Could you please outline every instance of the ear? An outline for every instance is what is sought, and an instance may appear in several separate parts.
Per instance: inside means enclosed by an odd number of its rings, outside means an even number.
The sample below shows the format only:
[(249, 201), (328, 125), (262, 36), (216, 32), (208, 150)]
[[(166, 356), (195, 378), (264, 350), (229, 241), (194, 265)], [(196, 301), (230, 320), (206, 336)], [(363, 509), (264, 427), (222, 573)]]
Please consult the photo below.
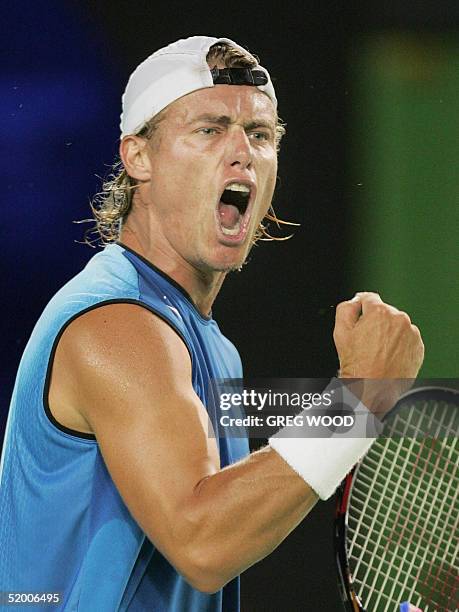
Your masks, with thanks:
[(151, 167), (147, 151), (147, 142), (145, 139), (132, 135), (124, 137), (120, 144), (119, 153), (124, 166), (129, 176), (135, 179), (142, 181), (149, 180)]

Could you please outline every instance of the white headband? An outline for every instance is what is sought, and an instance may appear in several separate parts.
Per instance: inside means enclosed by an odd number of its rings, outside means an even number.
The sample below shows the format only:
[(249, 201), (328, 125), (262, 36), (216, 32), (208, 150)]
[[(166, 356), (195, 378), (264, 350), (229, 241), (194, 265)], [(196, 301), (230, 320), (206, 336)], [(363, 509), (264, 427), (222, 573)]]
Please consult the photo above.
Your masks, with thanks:
[[(181, 97), (196, 90), (214, 86), (213, 76), (206, 60), (207, 53), (212, 45), (221, 42), (227, 43), (239, 50), (246, 52), (242, 47), (229, 39), (203, 36), (196, 36), (179, 40), (155, 52), (140, 64), (131, 75), (122, 98), (122, 113), (120, 118), (121, 138), (127, 135), (137, 133), (147, 121), (171, 103)], [(277, 109), (277, 102), (273, 86), (268, 71), (258, 64), (251, 69), (261, 71), (266, 75), (267, 80), (266, 84), (255, 86), (260, 90), (267, 94)]]

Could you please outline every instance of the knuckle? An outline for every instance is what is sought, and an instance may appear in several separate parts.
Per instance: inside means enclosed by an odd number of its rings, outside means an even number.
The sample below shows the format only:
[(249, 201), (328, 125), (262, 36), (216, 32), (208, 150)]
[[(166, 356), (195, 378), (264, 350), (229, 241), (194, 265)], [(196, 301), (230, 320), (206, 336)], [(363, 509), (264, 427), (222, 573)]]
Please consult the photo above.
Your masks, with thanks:
[(359, 296), (360, 300), (368, 306), (375, 306), (383, 303), (381, 299), (379, 294), (374, 292), (360, 292), (355, 295)]
[(411, 320), (409, 316), (406, 312), (401, 311), (397, 311), (395, 314), (396, 318), (397, 317), (401, 324), (408, 326), (411, 326)]
[(411, 328), (414, 334), (415, 335), (421, 339), (421, 334), (419, 329), (415, 324), (411, 324)]
[(416, 325), (412, 324), (411, 323), (410, 328), (412, 334), (413, 340), (421, 354), (424, 354), (424, 344), (423, 342), (421, 333), (419, 329)]
[(346, 316), (346, 312), (353, 307), (350, 301), (343, 301), (339, 303), (338, 303), (335, 309), (335, 320), (340, 320), (344, 317)]
[(380, 316), (384, 316), (388, 314), (388, 308), (386, 304), (382, 303), (378, 304), (376, 304), (373, 309), (373, 311), (376, 315)]
[(423, 352), (424, 350), (424, 344), (420, 330), (415, 326), (414, 334), (418, 344), (422, 350)]
[(376, 292), (372, 292), (367, 291), (363, 292), (358, 292), (356, 295), (367, 298), (368, 297), (370, 297), (380, 299), (380, 294)]

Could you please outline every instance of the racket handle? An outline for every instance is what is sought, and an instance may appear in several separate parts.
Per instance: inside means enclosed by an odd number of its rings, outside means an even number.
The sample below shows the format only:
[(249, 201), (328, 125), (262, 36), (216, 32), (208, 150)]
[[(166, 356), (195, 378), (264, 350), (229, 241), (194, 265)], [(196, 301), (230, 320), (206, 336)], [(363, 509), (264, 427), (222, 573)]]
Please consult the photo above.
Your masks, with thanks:
[(419, 608), (413, 605), (408, 602), (404, 602), (400, 604), (400, 612), (421, 612), (423, 611)]

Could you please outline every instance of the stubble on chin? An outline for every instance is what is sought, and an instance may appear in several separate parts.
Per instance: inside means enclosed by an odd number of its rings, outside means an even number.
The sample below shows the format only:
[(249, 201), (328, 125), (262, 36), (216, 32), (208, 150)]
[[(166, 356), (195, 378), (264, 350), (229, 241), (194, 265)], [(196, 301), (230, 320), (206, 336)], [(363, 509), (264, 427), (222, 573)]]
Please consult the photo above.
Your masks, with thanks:
[(224, 269), (220, 270), (220, 271), (228, 273), (235, 272), (240, 272), (245, 264), (246, 263), (245, 261), (240, 264), (229, 266)]
[(211, 261), (212, 260), (201, 260), (197, 266), (203, 271), (211, 273), (224, 273), (237, 272), (242, 270), (242, 268), (247, 262), (248, 252), (242, 261), (227, 263)]
[(201, 269), (205, 269), (206, 271), (213, 272), (229, 273), (232, 272), (240, 271), (245, 263), (245, 261), (241, 263), (225, 264), (218, 264), (207, 262), (201, 262)]

